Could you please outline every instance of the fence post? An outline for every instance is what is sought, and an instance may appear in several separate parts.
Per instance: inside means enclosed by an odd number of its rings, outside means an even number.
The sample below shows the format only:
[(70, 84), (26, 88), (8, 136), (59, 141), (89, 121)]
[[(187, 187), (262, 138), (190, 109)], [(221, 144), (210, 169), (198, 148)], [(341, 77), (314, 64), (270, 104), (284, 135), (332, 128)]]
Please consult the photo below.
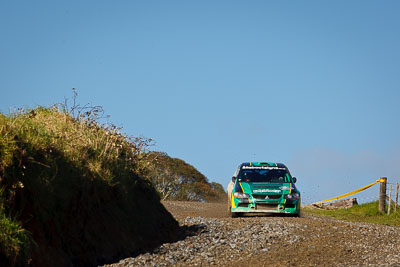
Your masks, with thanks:
[(387, 214), (389, 215), (391, 210), (391, 203), (392, 199), (391, 201), (392, 188), (392, 184), (390, 184), (389, 189), (388, 204), (388, 210)]
[(386, 200), (386, 190), (387, 178), (385, 177), (381, 177), (380, 180), (380, 185), (379, 202), (379, 211), (381, 212), (385, 212)]
[(396, 200), (395, 209), (395, 213), (397, 210), (398, 202), (399, 188), (399, 183), (397, 183), (396, 186)]

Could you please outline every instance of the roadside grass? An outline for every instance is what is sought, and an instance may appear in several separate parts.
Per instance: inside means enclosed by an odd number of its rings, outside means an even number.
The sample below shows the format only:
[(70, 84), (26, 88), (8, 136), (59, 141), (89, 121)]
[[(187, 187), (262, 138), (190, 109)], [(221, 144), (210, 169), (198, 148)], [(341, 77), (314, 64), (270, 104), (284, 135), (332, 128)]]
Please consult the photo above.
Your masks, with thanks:
[(311, 214), (321, 216), (328, 216), (343, 220), (357, 222), (363, 222), (377, 224), (387, 225), (400, 227), (400, 211), (398, 207), (396, 214), (394, 213), (394, 209), (392, 205), (390, 216), (385, 213), (379, 212), (378, 207), (379, 204), (377, 200), (375, 202), (371, 202), (353, 206), (352, 208), (345, 209), (341, 209), (327, 210), (321, 209), (303, 208), (303, 212), (307, 214)]
[[(12, 218), (5, 215), (3, 200), (0, 204), (0, 250), (3, 254), (0, 258), (0, 262), (5, 263), (12, 265), (23, 265), (28, 261), (25, 261), (29, 258), (31, 246), (33, 242), (31, 235), (28, 231), (22, 228), (21, 223)], [(1, 259), (1, 257), (5, 257), (7, 259)]]
[[(50, 219), (60, 227), (63, 214), (67, 208), (71, 209), (68, 202), (77, 198), (77, 192), (81, 192), (86, 187), (91, 187), (97, 180), (105, 185), (112, 187), (121, 182), (121, 179), (115, 179), (116, 172), (126, 179), (132, 179), (130, 173), (137, 171), (141, 151), (140, 142), (134, 142), (122, 134), (114, 126), (106, 127), (97, 123), (95, 114), (89, 113), (80, 117), (72, 117), (69, 113), (61, 111), (55, 107), (49, 108), (39, 107), (31, 110), (22, 110), (8, 116), (0, 115), (0, 264), (13, 265), (26, 264), (31, 257), (34, 241), (30, 232), (24, 228), (24, 222), (32, 221), (31, 217), (27, 219), (25, 210), (34, 210), (34, 217), (44, 226)], [(98, 192), (105, 187), (98, 186), (97, 192), (87, 199), (87, 206), (94, 202), (100, 202), (105, 192)], [(68, 173), (60, 173), (60, 169), (69, 169)], [(87, 179), (76, 178), (81, 176)], [(81, 201), (81, 206), (85, 204)]]

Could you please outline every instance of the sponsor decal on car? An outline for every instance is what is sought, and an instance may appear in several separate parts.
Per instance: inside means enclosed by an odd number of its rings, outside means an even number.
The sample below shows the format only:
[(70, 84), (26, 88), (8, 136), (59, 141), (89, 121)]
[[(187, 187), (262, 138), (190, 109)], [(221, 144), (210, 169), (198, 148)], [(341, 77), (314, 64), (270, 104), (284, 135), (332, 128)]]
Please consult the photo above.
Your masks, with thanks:
[(252, 191), (254, 192), (252, 193), (281, 193), (281, 190), (273, 189), (257, 189)]
[(279, 167), (273, 166), (242, 166), (242, 169), (251, 169), (268, 170), (286, 170), (286, 168)]

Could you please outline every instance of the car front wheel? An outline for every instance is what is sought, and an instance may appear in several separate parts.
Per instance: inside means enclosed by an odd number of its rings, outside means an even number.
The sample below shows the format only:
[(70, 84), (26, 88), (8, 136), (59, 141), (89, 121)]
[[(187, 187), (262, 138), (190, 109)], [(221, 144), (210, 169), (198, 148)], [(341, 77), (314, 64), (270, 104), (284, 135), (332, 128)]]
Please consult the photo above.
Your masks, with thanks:
[(228, 195), (228, 209), (227, 211), (228, 217), (234, 218), (239, 216), (238, 215), (237, 213), (231, 211), (232, 206), (231, 203), (232, 199), (231, 201), (231, 196)]

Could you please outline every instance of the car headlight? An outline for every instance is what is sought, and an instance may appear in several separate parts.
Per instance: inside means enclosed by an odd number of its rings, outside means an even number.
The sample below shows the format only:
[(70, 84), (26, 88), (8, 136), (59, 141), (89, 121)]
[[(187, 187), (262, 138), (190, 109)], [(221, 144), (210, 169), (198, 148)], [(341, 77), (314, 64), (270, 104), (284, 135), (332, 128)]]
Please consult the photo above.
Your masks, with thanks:
[(294, 193), (286, 195), (285, 194), (285, 199), (300, 199), (300, 194), (298, 193)]
[(294, 188), (295, 187), (282, 186), (278, 188), (282, 189), (280, 190), (293, 190)]
[(243, 193), (239, 192), (235, 192), (234, 195), (235, 198), (250, 198), (250, 195), (248, 194)]

